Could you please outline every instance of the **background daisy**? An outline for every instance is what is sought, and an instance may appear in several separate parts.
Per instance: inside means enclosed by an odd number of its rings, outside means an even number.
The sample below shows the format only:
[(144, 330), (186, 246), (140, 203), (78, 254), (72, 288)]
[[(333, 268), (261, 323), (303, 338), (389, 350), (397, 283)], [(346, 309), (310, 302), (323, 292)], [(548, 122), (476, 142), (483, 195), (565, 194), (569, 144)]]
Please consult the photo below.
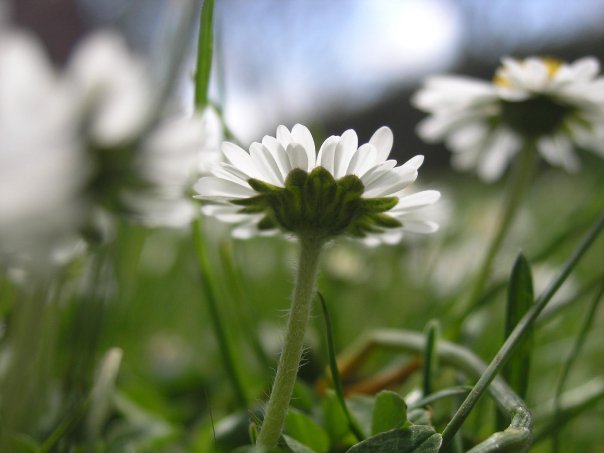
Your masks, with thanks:
[(444, 141), (453, 153), (452, 164), (459, 169), (475, 168), (481, 178), (488, 181), (499, 179), (510, 160), (526, 145), (535, 147), (543, 158), (551, 164), (573, 172), (579, 169), (579, 162), (573, 150), (578, 145), (604, 155), (604, 78), (598, 77), (599, 65), (595, 59), (587, 57), (568, 64), (553, 59), (532, 57), (521, 61), (505, 57), (492, 82), (458, 76), (437, 76), (428, 78), (421, 89), (414, 95), (412, 101), (416, 107), (431, 114), (418, 125), (418, 133), (427, 142)]

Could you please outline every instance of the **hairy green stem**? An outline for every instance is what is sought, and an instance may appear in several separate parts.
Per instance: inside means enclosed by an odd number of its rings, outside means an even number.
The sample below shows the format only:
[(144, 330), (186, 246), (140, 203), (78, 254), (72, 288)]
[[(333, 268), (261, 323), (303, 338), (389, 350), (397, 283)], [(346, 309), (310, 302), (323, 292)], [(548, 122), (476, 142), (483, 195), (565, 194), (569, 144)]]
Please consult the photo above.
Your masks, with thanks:
[(455, 434), (459, 429), (480, 398), (484, 393), (503, 366), (530, 329), (541, 312), (597, 237), (604, 227), (604, 213), (603, 211), (592, 227), (585, 236), (575, 251), (562, 268), (559, 273), (522, 318), (506, 340), (463, 403), (443, 431), (443, 445), (449, 444)]
[(268, 449), (274, 448), (277, 444), (282, 431), (293, 391), (303, 350), (303, 341), (310, 314), (311, 304), (315, 291), (320, 256), (324, 241), (316, 238), (300, 237), (300, 258), (290, 312), (286, 328), (284, 343), (271, 393), (266, 410), (264, 420), (257, 441), (257, 445)]
[(533, 142), (529, 142), (523, 147), (520, 157), (516, 163), (513, 174), (510, 176), (508, 190), (497, 228), (490, 242), (485, 256), (479, 268), (479, 273), (475, 279), (469, 296), (467, 300), (456, 308), (462, 319), (471, 311), (480, 299), (488, 282), (493, 267), (494, 261), (513, 222), (520, 206), (527, 187), (533, 173), (535, 165), (535, 150)]

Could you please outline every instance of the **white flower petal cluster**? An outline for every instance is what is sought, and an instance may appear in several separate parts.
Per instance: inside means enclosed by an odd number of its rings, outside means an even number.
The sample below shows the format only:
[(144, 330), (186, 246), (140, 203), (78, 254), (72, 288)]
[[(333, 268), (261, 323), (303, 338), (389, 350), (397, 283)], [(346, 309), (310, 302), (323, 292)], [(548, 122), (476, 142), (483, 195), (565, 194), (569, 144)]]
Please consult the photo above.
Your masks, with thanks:
[(574, 151), (575, 146), (583, 147), (604, 155), (604, 77), (598, 77), (599, 63), (594, 58), (586, 57), (569, 64), (550, 59), (532, 57), (521, 61), (505, 57), (492, 82), (459, 76), (437, 76), (429, 78), (412, 99), (414, 105), (431, 115), (418, 125), (418, 134), (427, 142), (444, 141), (453, 153), (452, 164), (462, 170), (475, 168), (482, 179), (490, 181), (500, 177), (509, 162), (528, 141), (533, 141), (542, 157), (552, 165), (575, 171), (580, 167)]
[(226, 142), (221, 145), (225, 160), (212, 170), (213, 176), (201, 178), (194, 187), (200, 199), (213, 202), (202, 207), (205, 214), (214, 216), (223, 221), (238, 224), (232, 233), (239, 238), (247, 238), (260, 234), (274, 234), (276, 230), (262, 231), (257, 228), (263, 214), (242, 213), (239, 206), (231, 202), (254, 197), (259, 194), (248, 184), (251, 179), (259, 180), (278, 188), (283, 188), (290, 173), (297, 168), (309, 173), (318, 168), (326, 169), (336, 181), (348, 175), (353, 175), (359, 178), (363, 186), (362, 199), (397, 197), (396, 205), (384, 213), (401, 222), (400, 227), (387, 229), (382, 232), (366, 235), (364, 241), (369, 244), (386, 243), (396, 243), (402, 238), (403, 232), (432, 233), (438, 228), (434, 222), (409, 217), (414, 211), (437, 201), (440, 195), (438, 191), (428, 190), (413, 194), (406, 194), (406, 189), (417, 177), (419, 168), (423, 162), (423, 156), (416, 156), (398, 167), (396, 160), (388, 160), (393, 142), (393, 135), (389, 127), (382, 127), (375, 132), (368, 143), (358, 146), (357, 133), (349, 129), (340, 136), (332, 136), (324, 141), (317, 153), (312, 135), (305, 126), (297, 124), (290, 130), (284, 126), (278, 126), (276, 137), (266, 136), (260, 142), (252, 143), (247, 152), (233, 143)]

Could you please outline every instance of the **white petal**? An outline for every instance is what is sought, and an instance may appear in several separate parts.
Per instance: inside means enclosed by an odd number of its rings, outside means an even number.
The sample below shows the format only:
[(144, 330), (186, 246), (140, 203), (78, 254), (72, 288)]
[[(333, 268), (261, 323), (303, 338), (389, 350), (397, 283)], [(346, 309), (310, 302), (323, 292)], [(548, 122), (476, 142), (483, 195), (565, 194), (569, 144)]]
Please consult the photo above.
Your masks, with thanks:
[(367, 144), (362, 145), (352, 157), (349, 164), (346, 174), (353, 174), (359, 177), (361, 177), (370, 169), (376, 165), (377, 151), (375, 147), (371, 144), (367, 143)]
[(382, 234), (380, 238), (383, 243), (390, 245), (394, 245), (400, 242), (403, 236), (403, 231), (399, 230), (394, 230), (396, 231), (387, 231)]
[(276, 137), (279, 143), (285, 148), (292, 142), (292, 136), (290, 132), (286, 126), (280, 125), (277, 129)]
[(516, 135), (506, 130), (499, 128), (493, 135), (484, 152), (477, 169), (479, 176), (486, 181), (493, 181), (499, 178), (503, 173), (509, 161), (518, 150), (521, 144)]
[(366, 188), (370, 186), (375, 180), (382, 176), (385, 172), (393, 169), (397, 162), (393, 160), (389, 160), (372, 168), (365, 173), (361, 178), (361, 180)]
[(557, 166), (561, 166), (569, 172), (575, 172), (579, 170), (580, 164), (573, 151), (571, 142), (565, 136), (555, 136), (553, 137), (545, 137), (539, 140), (537, 145), (540, 153), (550, 164)]
[(327, 170), (332, 174), (334, 173), (334, 166), (335, 150), (341, 138), (337, 136), (331, 136), (323, 143), (319, 151), (317, 158), (317, 166), (321, 166)]
[(410, 167), (416, 170), (420, 168), (424, 161), (424, 156), (422, 155), (416, 155), (403, 164), (402, 166), (406, 167)]
[(431, 205), (440, 199), (441, 193), (435, 190), (427, 190), (405, 196), (401, 198), (396, 206), (388, 212), (394, 215), (399, 212), (405, 212), (409, 210), (416, 209)]
[(333, 174), (335, 179), (339, 179), (345, 175), (351, 159), (357, 150), (358, 144), (358, 138), (356, 132), (353, 130), (348, 130), (343, 133), (339, 142), (334, 152), (334, 170)]
[(229, 162), (231, 162), (236, 168), (245, 173), (250, 177), (256, 178), (261, 177), (258, 172), (249, 154), (237, 145), (229, 142), (223, 142), (221, 148), (223, 153)]
[(304, 169), (302, 170), (307, 171), (308, 167), (308, 157), (306, 152), (304, 148), (301, 144), (294, 143), (290, 143), (287, 148), (286, 152), (289, 157), (292, 169), (297, 168)]
[(374, 146), (378, 153), (377, 158), (377, 162), (382, 162), (386, 160), (390, 154), (394, 141), (394, 137), (390, 128), (386, 126), (382, 126), (373, 134), (369, 140), (369, 142)]
[(269, 136), (265, 136), (262, 141), (263, 146), (272, 154), (282, 175), (282, 178), (285, 179), (291, 170), (291, 166), (289, 158), (285, 150), (281, 144), (273, 137)]
[(238, 223), (244, 221), (249, 220), (249, 214), (236, 213), (239, 208), (232, 205), (206, 205), (201, 208), (203, 214), (214, 217), (223, 222), (228, 223)]
[(598, 60), (592, 57), (585, 57), (576, 61), (568, 67), (572, 70), (572, 80), (575, 82), (586, 82), (596, 77), (600, 70), (600, 66)]
[(194, 186), (194, 190), (200, 195), (195, 198), (212, 199), (230, 199), (245, 198), (257, 195), (255, 191), (248, 187), (248, 188), (242, 186), (231, 181), (211, 176), (200, 178)]
[(426, 221), (414, 220), (412, 221), (403, 221), (403, 227), (404, 231), (415, 233), (425, 234), (432, 233), (438, 230), (438, 224), (431, 221)]
[(401, 166), (392, 170), (388, 170), (383, 173), (381, 173), (379, 177), (374, 179), (365, 185), (365, 191), (362, 196), (365, 198), (389, 196), (401, 191), (417, 178), (417, 172), (414, 168)]
[(370, 139), (369, 143), (375, 146), (377, 153), (377, 162), (381, 162), (385, 161), (388, 157), (392, 148), (393, 142), (393, 134), (390, 128), (386, 126), (383, 126), (374, 133)]
[(242, 172), (232, 165), (224, 162), (218, 166), (213, 169), (212, 174), (219, 178), (226, 179), (233, 182), (243, 186), (247, 187), (249, 186), (247, 182), (249, 178), (246, 174)]
[(232, 230), (232, 236), (237, 239), (243, 240), (247, 240), (259, 235), (259, 232), (257, 228), (256, 223), (249, 223), (247, 224), (240, 225)]
[(274, 185), (283, 187), (283, 178), (273, 156), (264, 146), (256, 142), (250, 146), (250, 155), (259, 172), (263, 175), (262, 179)]
[(294, 141), (303, 145), (304, 148), (307, 153), (309, 165), (306, 170), (309, 171), (315, 166), (316, 156), (315, 144), (312, 135), (308, 129), (304, 126), (300, 124), (296, 124), (292, 129), (291, 134)]

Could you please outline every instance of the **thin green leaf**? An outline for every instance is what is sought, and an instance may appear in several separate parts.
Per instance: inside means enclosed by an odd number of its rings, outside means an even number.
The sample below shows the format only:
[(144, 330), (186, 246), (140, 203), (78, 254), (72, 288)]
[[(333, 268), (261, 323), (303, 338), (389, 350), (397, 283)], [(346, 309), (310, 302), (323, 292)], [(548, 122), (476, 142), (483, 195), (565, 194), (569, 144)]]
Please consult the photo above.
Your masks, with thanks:
[(333, 331), (331, 321), (325, 300), (321, 293), (317, 293), (321, 305), (325, 323), (327, 340), (329, 365), (335, 392), (339, 402), (348, 422), (349, 427), (351, 431), (359, 441), (365, 438), (362, 431), (355, 420), (351, 415), (346, 404), (336, 359), (335, 346), (333, 336)]
[(416, 425), (407, 428), (392, 430), (372, 437), (354, 446), (348, 450), (348, 453), (390, 453), (394, 452), (401, 453), (437, 453), (442, 443), (442, 437), (430, 426), (424, 426)]

